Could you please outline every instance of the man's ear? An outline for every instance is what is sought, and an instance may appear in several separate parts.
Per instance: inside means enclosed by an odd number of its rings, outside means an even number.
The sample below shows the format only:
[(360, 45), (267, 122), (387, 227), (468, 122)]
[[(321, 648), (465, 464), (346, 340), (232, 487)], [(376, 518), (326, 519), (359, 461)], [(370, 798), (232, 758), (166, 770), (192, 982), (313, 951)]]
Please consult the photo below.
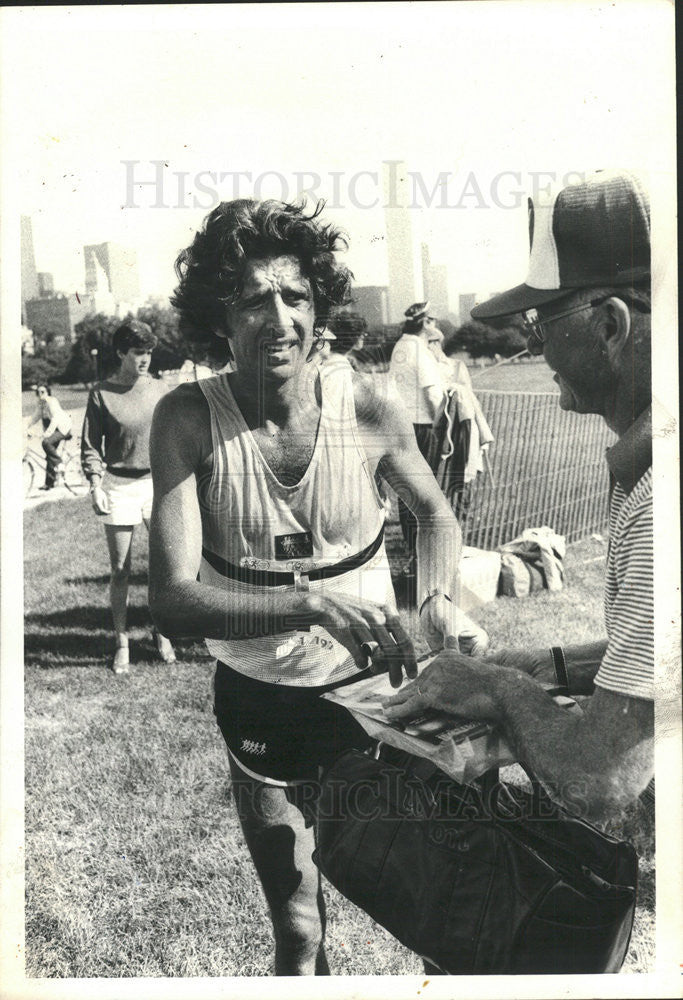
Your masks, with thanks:
[(601, 304), (601, 321), (600, 334), (609, 362), (615, 367), (619, 366), (623, 352), (630, 339), (632, 325), (629, 308), (623, 300), (614, 295)]

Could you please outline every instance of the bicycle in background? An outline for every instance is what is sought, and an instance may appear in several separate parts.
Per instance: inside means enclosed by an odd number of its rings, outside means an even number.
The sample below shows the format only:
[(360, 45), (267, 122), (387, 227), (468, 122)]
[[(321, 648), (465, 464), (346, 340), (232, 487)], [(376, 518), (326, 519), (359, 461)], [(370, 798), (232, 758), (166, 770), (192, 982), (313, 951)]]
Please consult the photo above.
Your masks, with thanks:
[[(72, 495), (82, 495), (87, 487), (87, 483), (81, 468), (80, 457), (80, 438), (72, 438), (62, 442), (61, 449), (60, 475), (62, 479), (62, 483)], [(44, 482), (47, 464), (45, 453), (34, 444), (34, 439), (29, 435), (26, 450), (22, 458), (23, 492), (24, 499), (32, 496), (37, 482)], [(72, 446), (67, 449), (68, 444)]]

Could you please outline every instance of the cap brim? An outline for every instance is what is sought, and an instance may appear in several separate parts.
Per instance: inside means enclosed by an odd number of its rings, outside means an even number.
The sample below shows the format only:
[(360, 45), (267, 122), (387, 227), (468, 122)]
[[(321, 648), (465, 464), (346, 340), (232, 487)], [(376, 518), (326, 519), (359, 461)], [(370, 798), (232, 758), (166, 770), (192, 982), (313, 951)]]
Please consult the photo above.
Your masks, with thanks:
[(571, 294), (572, 289), (537, 289), (523, 283), (505, 292), (499, 294), (473, 308), (470, 314), (473, 319), (484, 320), (516, 314)]

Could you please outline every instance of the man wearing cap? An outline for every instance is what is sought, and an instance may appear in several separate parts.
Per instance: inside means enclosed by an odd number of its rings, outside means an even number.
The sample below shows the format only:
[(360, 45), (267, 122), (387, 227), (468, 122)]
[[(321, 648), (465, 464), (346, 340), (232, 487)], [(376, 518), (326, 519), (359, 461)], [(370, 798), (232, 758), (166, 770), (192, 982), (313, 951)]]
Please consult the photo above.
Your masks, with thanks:
[[(543, 354), (560, 388), (560, 407), (569, 411), (601, 414), (620, 440), (606, 453), (612, 485), (609, 520), (610, 534), (604, 599), (606, 636), (593, 642), (548, 649), (502, 650), (479, 662), (450, 649), (439, 655), (418, 679), (385, 703), (388, 716), (396, 718), (419, 714), (432, 705), (461, 715), (491, 720), (501, 727), (514, 751), (557, 799), (597, 820), (619, 811), (643, 791), (653, 774), (653, 711), (654, 683), (650, 315), (650, 230), (648, 197), (638, 178), (626, 173), (600, 172), (539, 204), (529, 204), (531, 253), (527, 282), (473, 309), (473, 318), (484, 319), (520, 313), (525, 319), (530, 354)], [(579, 716), (557, 707), (538, 682), (558, 684), (574, 695), (592, 695)]]
[[(434, 317), (429, 315), (429, 301), (412, 304), (405, 312), (406, 319), (402, 328), (402, 334), (394, 346), (390, 361), (390, 374), (394, 381), (408, 417), (412, 422), (419, 450), (431, 467), (433, 446), (432, 425), (443, 399), (444, 393), (443, 377), (437, 360), (428, 345), (430, 333), (436, 329)], [(414, 579), (415, 569), (415, 546), (417, 527), (416, 519), (407, 505), (399, 498), (399, 518), (408, 556), (408, 561), (404, 571), (409, 578)]]

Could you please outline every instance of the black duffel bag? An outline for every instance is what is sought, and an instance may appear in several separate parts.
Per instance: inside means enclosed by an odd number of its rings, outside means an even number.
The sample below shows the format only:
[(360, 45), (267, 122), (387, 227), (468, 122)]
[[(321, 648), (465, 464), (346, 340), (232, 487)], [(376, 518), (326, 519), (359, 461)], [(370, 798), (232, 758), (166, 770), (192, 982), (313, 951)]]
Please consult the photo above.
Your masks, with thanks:
[(460, 785), (440, 773), (426, 781), (416, 775), (426, 762), (392, 751), (402, 767), (352, 749), (339, 757), (324, 775), (318, 804), (316, 864), (334, 886), (404, 944), (447, 974), (561, 974), (618, 972), (626, 955), (634, 917), (638, 866), (634, 848), (561, 811), (536, 784), (533, 795), (515, 785), (494, 784), (486, 795), (482, 787)]

